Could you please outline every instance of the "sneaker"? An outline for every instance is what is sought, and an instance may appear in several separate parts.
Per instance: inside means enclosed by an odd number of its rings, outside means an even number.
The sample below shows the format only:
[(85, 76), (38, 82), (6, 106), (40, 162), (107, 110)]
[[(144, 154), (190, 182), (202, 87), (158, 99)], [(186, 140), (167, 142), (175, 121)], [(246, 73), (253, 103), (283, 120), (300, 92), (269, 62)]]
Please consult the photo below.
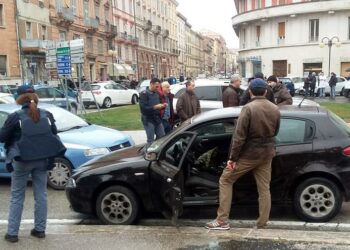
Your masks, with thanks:
[(32, 236), (39, 238), (45, 238), (45, 231), (38, 231), (34, 229), (32, 229), (30, 233)]
[(6, 234), (4, 238), (5, 238), (5, 240), (9, 242), (14, 243), (18, 242), (18, 236), (16, 235), (12, 235)]
[(219, 220), (214, 220), (214, 221), (207, 223), (206, 222), (205, 228), (215, 230), (229, 230), (230, 228), (230, 227), (229, 223), (225, 222), (217, 221)]

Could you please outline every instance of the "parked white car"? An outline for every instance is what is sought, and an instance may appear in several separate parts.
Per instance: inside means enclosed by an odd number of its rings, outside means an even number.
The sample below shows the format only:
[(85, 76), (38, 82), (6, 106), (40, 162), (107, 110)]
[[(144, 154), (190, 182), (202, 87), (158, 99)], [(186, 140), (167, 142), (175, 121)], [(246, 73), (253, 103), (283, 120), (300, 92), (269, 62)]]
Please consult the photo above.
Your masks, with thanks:
[[(199, 98), (202, 112), (210, 110), (215, 109), (223, 108), (222, 97), (223, 92), (229, 84), (229, 81), (215, 80), (204, 79), (200, 79), (195, 81), (196, 86), (195, 91), (196, 96)], [(186, 90), (186, 86), (183, 84), (176, 84), (171, 86), (171, 92), (174, 94), (173, 105), (176, 114), (176, 105), (178, 97)], [(302, 102), (302, 106), (319, 106), (319, 104), (311, 100), (305, 99), (304, 100), (300, 97), (293, 97), (293, 105), (298, 105)], [(247, 89), (248, 86), (242, 84), (241, 89), (243, 90)]]
[[(337, 82), (335, 90), (336, 91), (336, 95), (344, 95), (345, 87), (345, 85), (347, 81), (344, 77), (338, 76), (337, 77)], [(294, 83), (295, 89), (295, 93), (297, 94), (304, 95), (305, 93), (304, 85), (304, 81), (300, 82)], [(328, 95), (330, 94), (330, 88), (328, 84), (327, 85), (325, 89), (325, 94)], [(315, 92), (317, 97), (319, 94), (318, 85), (318, 81), (317, 80), (316, 85)], [(328, 83), (330, 78), (330, 77), (328, 77), (327, 80)]]
[(109, 108), (113, 105), (128, 104), (137, 104), (139, 99), (139, 94), (136, 90), (132, 89), (128, 89), (121, 85), (112, 81), (105, 81), (107, 82), (92, 83), (94, 84), (84, 86), (82, 90), (82, 98), (85, 108), (87, 108), (91, 105), (95, 105), (94, 96), (97, 104), (101, 107)]

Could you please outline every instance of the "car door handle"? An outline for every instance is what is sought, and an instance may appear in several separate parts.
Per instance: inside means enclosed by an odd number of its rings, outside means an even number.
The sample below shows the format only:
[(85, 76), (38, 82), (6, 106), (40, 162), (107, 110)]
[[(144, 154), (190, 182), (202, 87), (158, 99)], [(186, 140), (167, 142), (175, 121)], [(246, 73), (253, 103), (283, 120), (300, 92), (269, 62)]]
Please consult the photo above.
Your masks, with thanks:
[(206, 142), (210, 140), (207, 138), (201, 140), (202, 142)]
[(172, 181), (173, 180), (169, 177), (166, 179), (167, 183), (171, 183)]

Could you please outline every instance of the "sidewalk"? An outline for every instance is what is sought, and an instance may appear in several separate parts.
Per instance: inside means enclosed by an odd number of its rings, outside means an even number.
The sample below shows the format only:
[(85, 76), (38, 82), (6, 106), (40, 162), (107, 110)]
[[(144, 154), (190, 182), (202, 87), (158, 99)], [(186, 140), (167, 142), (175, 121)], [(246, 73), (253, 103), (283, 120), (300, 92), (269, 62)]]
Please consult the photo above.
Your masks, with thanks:
[[(330, 232), (287, 230), (240, 228), (233, 228), (230, 230), (220, 231), (208, 230), (201, 227), (180, 227), (158, 226), (116, 226), (112, 225), (100, 226), (68, 225), (57, 225), (49, 224), (46, 232), (47, 234), (45, 239), (39, 239), (29, 236), (31, 225), (22, 225), (18, 243), (9, 243), (2, 239), (0, 241), (0, 249), (17, 249), (40, 250), (73, 249), (80, 250), (99, 249), (103, 250), (116, 249), (120, 250), (147, 249), (157, 250), (170, 249), (237, 249), (338, 249), (349, 249), (350, 243), (349, 232)], [(0, 232), (3, 236), (5, 232), (5, 227), (0, 225)], [(236, 248), (239, 244), (240, 248)]]

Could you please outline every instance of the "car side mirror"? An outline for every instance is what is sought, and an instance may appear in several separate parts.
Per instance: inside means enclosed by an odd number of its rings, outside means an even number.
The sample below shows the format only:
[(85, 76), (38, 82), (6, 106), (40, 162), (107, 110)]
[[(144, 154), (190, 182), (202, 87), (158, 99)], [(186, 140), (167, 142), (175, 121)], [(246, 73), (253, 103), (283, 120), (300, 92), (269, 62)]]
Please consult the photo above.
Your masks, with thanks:
[(153, 152), (149, 153), (146, 153), (144, 158), (146, 159), (144, 160), (151, 161), (156, 161), (157, 159), (157, 153)]

